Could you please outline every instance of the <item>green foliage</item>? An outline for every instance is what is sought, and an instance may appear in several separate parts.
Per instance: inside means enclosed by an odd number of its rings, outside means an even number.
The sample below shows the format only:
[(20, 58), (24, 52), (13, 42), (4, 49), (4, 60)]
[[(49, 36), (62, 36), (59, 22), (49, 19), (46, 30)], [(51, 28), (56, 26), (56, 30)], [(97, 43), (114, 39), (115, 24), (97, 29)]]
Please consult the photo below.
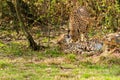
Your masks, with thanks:
[(4, 61), (0, 60), (0, 69), (5, 69), (10, 66), (11, 66), (8, 61)]
[(7, 54), (10, 55), (16, 55), (20, 56), (24, 53), (22, 53), (22, 49), (21, 49), (19, 44), (17, 44), (11, 43), (3, 47), (2, 48), (2, 52)]
[[(73, 6), (70, 0), (36, 0), (38, 1), (34, 0), (25, 0), (25, 1), (28, 6), (30, 10), (29, 9), (29, 14), (35, 15), (33, 16), (36, 18), (33, 18), (35, 22), (39, 22), (42, 26), (42, 27), (49, 24), (54, 25), (59, 25), (68, 24), (69, 18), (70, 13), (72, 9), (72, 5)], [(83, 5), (87, 7), (90, 12), (92, 17), (96, 17), (96, 21), (94, 22), (94, 26), (92, 26), (91, 31), (93, 31), (97, 33), (97, 32), (102, 30), (102, 33), (106, 33), (115, 32), (119, 30), (120, 22), (120, 1), (118, 0), (112, 0), (114, 1), (108, 0), (109, 1), (103, 0), (97, 0), (99, 1), (91, 0), (78, 0), (80, 5), (80, 6), (84, 6)], [(3, 0), (2, 3), (3, 3), (2, 6), (3, 12), (3, 16), (4, 18), (7, 14), (7, 17), (10, 17), (9, 11), (10, 11), (6, 2), (4, 1), (6, 0)], [(8, 24), (10, 24), (9, 22)]]
[[(33, 53), (33, 51), (29, 49), (26, 48), (28, 47), (26, 47), (22, 44), (17, 43), (13, 42), (13, 43), (6, 44), (2, 44), (0, 47), (0, 52), (5, 55), (19, 56), (28, 55), (29, 56), (30, 54), (30, 57)], [(1, 43), (0, 42), (0, 44), (1, 44)], [(26, 50), (27, 50), (27, 51), (26, 52)]]
[(0, 47), (4, 47), (6, 45), (4, 43), (0, 42)]
[[(94, 27), (96, 28), (92, 27), (93, 28), (96, 30), (101, 30), (102, 27), (102, 30), (104, 33), (113, 32), (117, 31), (120, 25), (119, 24), (120, 22), (119, 17), (120, 17), (119, 13), (120, 9), (119, 0), (114, 1), (112, 2), (104, 0), (100, 1), (89, 0), (85, 0), (83, 1), (79, 0), (80, 6), (85, 4), (89, 4), (86, 6), (90, 11), (92, 16), (95, 16), (97, 21), (95, 23), (96, 26)], [(47, 19), (49, 23), (55, 25), (57, 24), (58, 25), (65, 23), (63, 22), (68, 22), (70, 12), (71, 12), (72, 5), (71, 4), (69, 1), (70, 0), (51, 0), (51, 2), (45, 3), (46, 4), (40, 3), (42, 4), (44, 5), (42, 6), (47, 5), (47, 7), (43, 9), (41, 5), (41, 7), (38, 7), (41, 9), (37, 11), (40, 12), (44, 12), (44, 14), (39, 15), (41, 20), (44, 22), (46, 22)], [(96, 29), (98, 28), (100, 27), (100, 29)]]
[[(47, 25), (49, 23), (53, 25), (60, 25), (61, 23), (65, 23), (66, 20), (68, 20), (68, 16), (69, 14), (66, 2), (65, 0), (54, 0), (48, 1), (50, 0), (46, 1), (48, 0), (45, 1), (41, 3), (37, 3), (39, 4), (35, 6), (37, 6), (37, 8), (39, 8), (37, 12), (40, 12), (36, 15), (38, 15), (40, 20)], [(43, 5), (40, 5), (41, 4)], [(41, 14), (42, 13), (44, 14)]]
[(72, 54), (69, 54), (65, 57), (72, 62), (76, 61), (76, 55), (71, 53)]
[(45, 51), (45, 55), (52, 57), (57, 57), (61, 55), (62, 55), (64, 54), (60, 52), (59, 49), (55, 48), (53, 49), (46, 49)]

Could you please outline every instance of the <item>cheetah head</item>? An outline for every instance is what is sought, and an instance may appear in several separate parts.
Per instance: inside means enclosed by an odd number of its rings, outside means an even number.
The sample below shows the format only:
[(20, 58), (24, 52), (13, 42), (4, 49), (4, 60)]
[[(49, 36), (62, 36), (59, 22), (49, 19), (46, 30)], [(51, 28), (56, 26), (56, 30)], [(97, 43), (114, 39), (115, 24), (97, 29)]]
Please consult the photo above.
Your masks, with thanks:
[(67, 34), (64, 34), (60, 35), (60, 36), (57, 41), (57, 44), (62, 45), (68, 44), (72, 42), (71, 36)]

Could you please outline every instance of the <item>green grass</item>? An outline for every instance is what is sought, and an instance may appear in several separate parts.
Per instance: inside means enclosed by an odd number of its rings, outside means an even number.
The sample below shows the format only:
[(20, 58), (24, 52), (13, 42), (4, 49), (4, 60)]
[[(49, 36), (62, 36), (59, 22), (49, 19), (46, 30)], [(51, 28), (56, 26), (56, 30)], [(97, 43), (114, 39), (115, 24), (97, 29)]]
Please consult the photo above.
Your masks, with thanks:
[(27, 80), (25, 79), (34, 80), (62, 80), (60, 79), (67, 80), (87, 80), (85, 79), (94, 80), (92, 79), (97, 80), (119, 80), (120, 78), (120, 68), (119, 68), (120, 66), (114, 65), (110, 67), (109, 66), (101, 65), (90, 64), (86, 64), (86, 67), (85, 64), (79, 64), (79, 66), (77, 66), (73, 63), (74, 64), (70, 63), (65, 63), (58, 65), (52, 65), (54, 64), (48, 65), (44, 63), (36, 63), (27, 61), (23, 59), (23, 58), (17, 61), (10, 60), (6, 58), (7, 59), (1, 60), (0, 61), (0, 80)]
[[(18, 44), (20, 43), (16, 43), (6, 44), (0, 43), (0, 80), (120, 80), (120, 65), (114, 64), (94, 64), (88, 61), (86, 62), (83, 61), (78, 58), (79, 55), (71, 54), (64, 54), (59, 51), (59, 49), (55, 48), (47, 49), (44, 51), (33, 51), (27, 48), (23, 45)], [(81, 58), (85, 58), (84, 56)]]

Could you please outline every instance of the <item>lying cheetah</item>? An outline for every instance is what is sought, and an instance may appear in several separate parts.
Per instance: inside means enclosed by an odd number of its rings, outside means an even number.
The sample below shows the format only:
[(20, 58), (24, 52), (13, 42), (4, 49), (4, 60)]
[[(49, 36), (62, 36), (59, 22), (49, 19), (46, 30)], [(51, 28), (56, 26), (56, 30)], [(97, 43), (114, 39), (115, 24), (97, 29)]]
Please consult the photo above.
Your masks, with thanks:
[(72, 41), (72, 39), (70, 35), (66, 34), (62, 34), (61, 37), (62, 38), (59, 38), (57, 43), (58, 43), (61, 49), (64, 50), (64, 51), (70, 53), (68, 52), (80, 53), (86, 51), (88, 52), (93, 51), (97, 51), (102, 49), (102, 43), (101, 43), (98, 41), (94, 40), (84, 41), (79, 41), (81, 42), (77, 41), (77, 42)]

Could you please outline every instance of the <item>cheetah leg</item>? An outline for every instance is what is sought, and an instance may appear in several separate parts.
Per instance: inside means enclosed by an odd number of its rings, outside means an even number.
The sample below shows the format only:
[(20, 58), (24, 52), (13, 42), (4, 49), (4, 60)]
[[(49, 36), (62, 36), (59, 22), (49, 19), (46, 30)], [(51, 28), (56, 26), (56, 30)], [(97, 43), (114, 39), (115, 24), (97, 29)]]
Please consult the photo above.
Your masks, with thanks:
[(86, 41), (88, 41), (89, 40), (88, 33), (85, 34)]
[(80, 40), (83, 41), (84, 41), (84, 34), (81, 34), (80, 37), (81, 37)]

